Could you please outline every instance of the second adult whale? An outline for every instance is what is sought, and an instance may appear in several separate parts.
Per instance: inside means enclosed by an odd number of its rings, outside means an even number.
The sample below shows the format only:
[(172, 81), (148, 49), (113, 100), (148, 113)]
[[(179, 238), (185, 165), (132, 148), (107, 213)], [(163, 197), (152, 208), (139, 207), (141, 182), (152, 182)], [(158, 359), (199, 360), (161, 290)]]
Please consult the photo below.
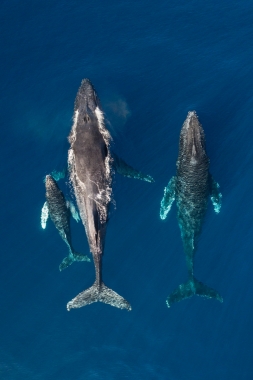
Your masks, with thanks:
[(189, 277), (188, 281), (180, 285), (167, 299), (167, 306), (170, 307), (172, 303), (191, 297), (195, 294), (203, 297), (214, 298), (222, 302), (222, 298), (218, 292), (199, 281), (194, 276), (194, 258), (196, 251), (198, 238), (200, 234), (207, 207), (209, 197), (211, 197), (215, 212), (219, 213), (221, 206), (221, 195), (218, 184), (214, 179), (209, 172), (209, 159), (206, 152), (204, 132), (195, 111), (189, 112), (181, 130), (179, 145), (179, 153), (177, 163), (177, 173), (170, 181), (164, 192), (164, 196), (161, 202), (160, 215), (161, 219), (165, 219), (175, 199), (177, 206), (177, 216), (183, 242), (184, 249)]

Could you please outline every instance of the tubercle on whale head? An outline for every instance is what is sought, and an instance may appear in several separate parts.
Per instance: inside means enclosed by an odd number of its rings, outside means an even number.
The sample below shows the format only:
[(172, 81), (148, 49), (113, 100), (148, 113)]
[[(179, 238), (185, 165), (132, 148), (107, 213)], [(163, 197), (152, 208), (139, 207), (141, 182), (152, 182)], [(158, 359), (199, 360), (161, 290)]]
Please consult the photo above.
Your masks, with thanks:
[(100, 102), (94, 87), (89, 79), (85, 78), (87, 79), (83, 79), (80, 86), (76, 96), (74, 111), (78, 110), (80, 114), (90, 114), (94, 112), (97, 107), (100, 107)]
[(207, 157), (205, 146), (205, 137), (203, 129), (198, 119), (198, 117), (195, 111), (189, 111), (180, 133), (179, 150), (179, 157), (189, 158), (193, 163), (197, 162), (199, 158)]

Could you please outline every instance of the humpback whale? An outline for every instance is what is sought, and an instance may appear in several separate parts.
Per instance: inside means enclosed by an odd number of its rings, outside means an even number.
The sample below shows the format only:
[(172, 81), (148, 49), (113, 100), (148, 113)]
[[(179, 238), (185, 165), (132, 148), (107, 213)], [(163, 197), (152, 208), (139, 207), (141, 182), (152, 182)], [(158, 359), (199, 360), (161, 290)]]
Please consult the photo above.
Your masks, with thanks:
[(195, 254), (197, 247), (197, 241), (200, 234), (202, 225), (207, 208), (209, 195), (210, 196), (216, 213), (219, 213), (221, 206), (221, 194), (219, 190), (219, 185), (213, 178), (209, 172), (209, 159), (206, 152), (204, 132), (195, 111), (189, 112), (181, 130), (179, 144), (179, 153), (176, 165), (177, 169), (176, 176), (172, 177), (164, 191), (164, 196), (161, 202), (160, 213), (160, 218), (165, 220), (174, 200), (176, 199), (178, 224), (180, 228), (186, 260), (189, 278), (187, 282), (182, 284), (168, 297), (166, 302), (168, 307), (173, 303), (190, 297), (196, 294), (203, 297), (214, 298), (221, 302), (223, 301), (221, 295), (215, 290), (198, 281), (194, 276), (193, 263)]
[(152, 177), (144, 175), (127, 164), (114, 153), (111, 152), (111, 136), (105, 125), (103, 112), (101, 111), (99, 99), (93, 86), (88, 79), (84, 79), (81, 84), (76, 97), (74, 109), (73, 124), (69, 137), (70, 147), (68, 154), (68, 162), (70, 179), (75, 195), (79, 211), (86, 233), (90, 250), (92, 254), (95, 268), (95, 281), (93, 285), (79, 294), (66, 305), (68, 311), (72, 308), (79, 308), (95, 302), (102, 302), (121, 309), (131, 310), (131, 305), (121, 296), (104, 284), (102, 277), (102, 259), (104, 248), (109, 209), (112, 198), (112, 175), (116, 171), (125, 176), (139, 179), (150, 182), (154, 181)]
[(75, 261), (90, 261), (90, 259), (85, 255), (80, 254), (74, 251), (71, 241), (70, 222), (70, 213), (73, 206), (68, 202), (66, 202), (65, 198), (57, 183), (51, 175), (47, 175), (45, 179), (46, 195), (46, 201), (42, 209), (41, 220), (42, 227), (45, 228), (48, 215), (50, 217), (58, 230), (60, 235), (65, 243), (67, 244), (69, 251), (69, 255), (65, 258), (63, 260), (59, 267), (60, 272), (61, 271), (66, 268), (70, 265)]

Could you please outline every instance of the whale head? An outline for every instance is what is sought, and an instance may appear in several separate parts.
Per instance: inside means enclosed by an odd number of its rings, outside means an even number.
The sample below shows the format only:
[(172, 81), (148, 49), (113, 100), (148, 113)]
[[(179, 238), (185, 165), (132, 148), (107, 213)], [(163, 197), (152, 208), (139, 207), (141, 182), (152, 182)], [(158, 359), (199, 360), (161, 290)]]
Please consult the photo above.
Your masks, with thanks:
[(207, 157), (205, 146), (205, 138), (203, 129), (198, 119), (198, 117), (195, 111), (189, 111), (180, 133), (179, 152), (180, 157), (189, 160), (191, 164), (195, 164), (200, 161)]
[(95, 112), (95, 108), (99, 107), (99, 100), (95, 90), (92, 84), (89, 79), (83, 79), (82, 81), (75, 100), (75, 111), (77, 111), (84, 116), (85, 114), (90, 115)]
[(70, 144), (74, 144), (77, 139), (77, 133), (81, 133), (86, 131), (90, 131), (95, 130), (95, 134), (98, 129), (108, 147), (111, 137), (109, 131), (105, 127), (104, 113), (101, 111), (99, 99), (95, 90), (92, 84), (89, 79), (83, 79), (80, 86), (76, 96), (75, 103), (73, 119), (73, 125), (70, 134), (68, 138)]
[(45, 180), (45, 186), (47, 191), (51, 189), (55, 188), (56, 184), (56, 182), (52, 176), (50, 175), (46, 175)]

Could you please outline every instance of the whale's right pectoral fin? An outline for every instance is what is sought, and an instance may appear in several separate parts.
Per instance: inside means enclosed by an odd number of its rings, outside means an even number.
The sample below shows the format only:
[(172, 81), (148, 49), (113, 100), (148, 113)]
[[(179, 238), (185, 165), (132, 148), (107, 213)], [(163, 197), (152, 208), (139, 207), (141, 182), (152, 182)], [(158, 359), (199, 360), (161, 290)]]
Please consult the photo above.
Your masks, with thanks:
[(47, 220), (49, 216), (49, 213), (48, 206), (47, 202), (45, 202), (42, 208), (41, 213), (41, 225), (44, 230), (46, 227)]
[(60, 171), (53, 170), (51, 173), (51, 176), (56, 180), (54, 181), (59, 181), (61, 179), (65, 178), (67, 173), (67, 167), (65, 167)]
[(219, 185), (210, 174), (210, 185), (211, 189), (210, 190), (211, 200), (213, 204), (214, 210), (217, 213), (219, 213), (221, 208), (222, 199), (222, 195), (220, 191), (219, 190), (220, 186)]
[(187, 282), (180, 285), (179, 286), (174, 292), (170, 294), (166, 301), (167, 306), (169, 307), (174, 303), (192, 297), (193, 295), (197, 295), (208, 298), (212, 298), (216, 299), (221, 302), (223, 302), (223, 298), (221, 296), (215, 289), (211, 288), (199, 281), (194, 278), (192, 278), (187, 281)]
[(164, 194), (163, 198), (161, 202), (160, 211), (160, 218), (164, 220), (165, 218), (166, 220), (167, 215), (170, 210), (173, 203), (175, 199), (175, 177), (172, 177), (167, 186), (164, 190)]
[(67, 304), (67, 309), (68, 311), (73, 308), (79, 308), (90, 304), (96, 302), (102, 302), (121, 309), (127, 309), (129, 312), (131, 309), (131, 305), (121, 296), (115, 292), (111, 289), (105, 286), (103, 283), (99, 286), (95, 283), (92, 286), (79, 294)]
[(137, 179), (149, 182), (155, 182), (153, 178), (149, 175), (146, 175), (135, 169), (129, 165), (122, 159), (114, 153), (112, 152), (111, 152), (113, 160), (113, 166), (115, 170), (118, 173), (126, 177), (131, 178)]

